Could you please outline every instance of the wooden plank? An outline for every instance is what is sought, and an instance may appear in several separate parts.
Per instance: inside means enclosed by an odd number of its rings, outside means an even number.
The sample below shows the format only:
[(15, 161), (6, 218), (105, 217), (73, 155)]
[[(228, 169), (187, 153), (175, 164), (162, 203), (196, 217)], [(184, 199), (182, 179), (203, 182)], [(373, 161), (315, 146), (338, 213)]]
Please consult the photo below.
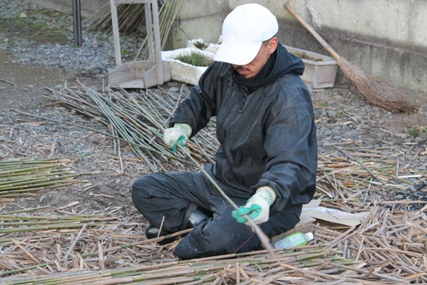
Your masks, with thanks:
[(148, 60), (154, 60), (154, 46), (153, 37), (152, 22), (152, 18), (150, 10), (150, 4), (145, 4), (145, 11), (147, 36), (148, 40), (148, 49), (149, 53)]
[(119, 34), (118, 21), (117, 10), (116, 3), (115, 5), (116, 0), (111, 0), (110, 2), (111, 12), (112, 24), (113, 28), (114, 46), (115, 54), (116, 66), (120, 66), (121, 64), (121, 60), (120, 43)]
[(159, 26), (158, 5), (156, 0), (152, 1), (153, 11), (153, 16), (154, 32), (155, 48), (157, 63), (157, 84), (161, 86), (164, 82), (163, 73), (161, 51), (161, 46), (160, 37)]

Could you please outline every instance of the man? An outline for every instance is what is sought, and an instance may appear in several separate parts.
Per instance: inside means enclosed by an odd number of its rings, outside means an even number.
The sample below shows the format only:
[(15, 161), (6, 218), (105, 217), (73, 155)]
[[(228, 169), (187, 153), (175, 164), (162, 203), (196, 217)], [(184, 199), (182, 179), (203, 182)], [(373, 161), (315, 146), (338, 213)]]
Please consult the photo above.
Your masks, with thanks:
[(258, 4), (247, 4), (236, 7), (223, 22), (223, 41), (212, 64), (201, 77), (198, 83), (176, 111), (168, 129), (164, 133), (164, 141), (170, 147), (176, 147), (177, 143), (184, 144), (201, 129), (205, 127), (211, 117), (216, 116), (216, 135), (220, 145), (215, 157), (215, 164), (206, 164), (205, 169), (227, 195), (240, 207), (236, 211), (202, 172), (158, 173), (143, 176), (134, 182), (132, 196), (135, 206), (152, 225), (146, 229), (146, 237), (151, 238), (189, 228), (194, 229), (183, 238), (174, 250), (174, 254), (183, 260), (214, 255), (247, 251), (259, 248), (261, 241), (247, 224), (246, 215), (256, 223), (269, 238), (293, 228), (299, 221), (302, 205), (312, 199), (315, 189), (317, 162), (317, 144), (312, 103), (308, 89), (299, 77), (303, 73), (304, 65), (301, 59), (288, 53), (275, 36), (278, 30), (277, 20), (269, 10)]

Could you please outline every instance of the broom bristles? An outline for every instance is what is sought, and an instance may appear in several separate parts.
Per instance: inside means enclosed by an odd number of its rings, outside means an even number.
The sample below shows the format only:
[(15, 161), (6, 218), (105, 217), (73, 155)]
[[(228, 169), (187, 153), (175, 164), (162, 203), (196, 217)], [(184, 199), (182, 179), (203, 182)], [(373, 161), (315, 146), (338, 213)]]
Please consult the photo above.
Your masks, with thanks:
[(412, 112), (417, 110), (418, 108), (417, 104), (409, 98), (410, 96), (398, 89), (373, 76), (370, 76), (364, 73), (361, 68), (353, 64), (344, 58), (340, 56), (339, 64), (345, 75), (347, 77), (353, 81), (362, 97), (366, 99), (372, 104), (386, 109), (393, 112)]

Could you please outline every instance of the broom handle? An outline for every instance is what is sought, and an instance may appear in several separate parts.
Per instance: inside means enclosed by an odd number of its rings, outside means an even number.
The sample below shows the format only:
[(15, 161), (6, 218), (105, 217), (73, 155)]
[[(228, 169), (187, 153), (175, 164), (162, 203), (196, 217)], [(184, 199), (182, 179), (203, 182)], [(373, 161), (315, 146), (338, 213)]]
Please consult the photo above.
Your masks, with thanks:
[(340, 57), (338, 53), (334, 50), (330, 46), (315, 30), (298, 15), (289, 5), (290, 4), (284, 4), (285, 8), (305, 27), (318, 41), (338, 62), (339, 64), (340, 60)]

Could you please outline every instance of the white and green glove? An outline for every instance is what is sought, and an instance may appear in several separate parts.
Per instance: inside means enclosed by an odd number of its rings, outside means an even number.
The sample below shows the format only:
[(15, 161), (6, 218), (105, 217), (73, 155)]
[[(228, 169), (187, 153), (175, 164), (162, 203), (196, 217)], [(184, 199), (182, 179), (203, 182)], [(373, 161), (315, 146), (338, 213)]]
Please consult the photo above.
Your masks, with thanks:
[(177, 152), (177, 146), (178, 142), (183, 147), (186, 143), (192, 132), (192, 129), (190, 125), (183, 123), (184, 124), (178, 123), (173, 125), (175, 126), (170, 128), (165, 129), (163, 138), (166, 145), (167, 145), (171, 148), (173, 152)]
[(270, 186), (264, 186), (259, 188), (253, 196), (249, 199), (245, 205), (240, 207), (232, 212), (232, 216), (240, 223), (247, 223), (247, 219), (243, 216), (247, 215), (254, 223), (258, 224), (266, 222), (269, 218), (269, 214), (270, 206), (274, 203), (276, 196), (275, 192)]

